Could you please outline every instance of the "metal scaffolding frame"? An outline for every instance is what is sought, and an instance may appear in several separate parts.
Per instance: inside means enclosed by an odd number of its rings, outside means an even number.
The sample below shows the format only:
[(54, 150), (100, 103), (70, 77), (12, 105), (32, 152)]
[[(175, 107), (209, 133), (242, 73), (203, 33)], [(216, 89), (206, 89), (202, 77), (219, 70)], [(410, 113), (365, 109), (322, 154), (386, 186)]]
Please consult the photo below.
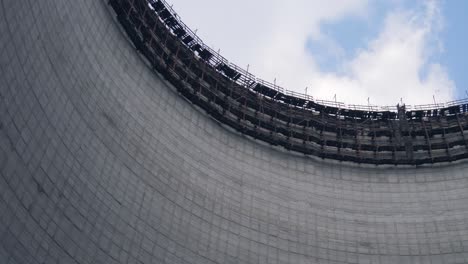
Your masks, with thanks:
[(179, 18), (169, 5), (163, 0), (110, 0), (119, 21), (138, 51), (147, 58), (153, 68), (171, 82), (184, 97), (203, 109), (216, 119), (251, 137), (309, 155), (345, 161), (375, 164), (419, 164), (452, 161), (468, 157), (468, 146), (464, 133), (468, 126), (467, 114), (468, 110), (468, 99), (433, 105), (380, 107), (376, 106), (346, 105), (340, 102), (316, 100), (311, 96), (286, 90), (276, 85), (260, 79), (230, 62), (204, 44)]

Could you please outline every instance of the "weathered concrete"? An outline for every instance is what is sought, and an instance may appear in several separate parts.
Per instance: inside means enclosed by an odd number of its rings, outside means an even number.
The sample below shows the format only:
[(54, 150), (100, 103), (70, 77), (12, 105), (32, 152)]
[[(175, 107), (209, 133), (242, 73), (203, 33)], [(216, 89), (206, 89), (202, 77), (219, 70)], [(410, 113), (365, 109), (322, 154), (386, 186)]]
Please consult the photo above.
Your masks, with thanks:
[(274, 149), (229, 131), (186, 102), (163, 80), (151, 71), (126, 39), (104, 1), (88, 0), (2, 0), (0, 17), (0, 263), (338, 263), (468, 263), (468, 162), (417, 168), (363, 166), (316, 160)]

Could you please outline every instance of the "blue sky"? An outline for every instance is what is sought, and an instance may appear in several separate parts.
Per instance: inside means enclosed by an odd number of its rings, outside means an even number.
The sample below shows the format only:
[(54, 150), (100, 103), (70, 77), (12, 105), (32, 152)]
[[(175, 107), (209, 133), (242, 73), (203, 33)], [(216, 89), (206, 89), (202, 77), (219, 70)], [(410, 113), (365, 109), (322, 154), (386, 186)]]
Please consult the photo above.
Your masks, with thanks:
[(446, 23), (445, 29), (442, 33), (442, 37), (444, 41), (445, 49), (445, 53), (440, 58), (441, 62), (447, 66), (451, 78), (455, 81), (457, 88), (457, 98), (463, 98), (468, 97), (466, 90), (468, 90), (468, 76), (467, 72), (468, 66), (468, 18), (467, 14), (468, 10), (468, 1), (460, 0), (452, 0), (443, 2), (442, 8)]
[(343, 49), (343, 53), (340, 58), (326, 52), (327, 50), (326, 43), (316, 42), (309, 39), (306, 45), (309, 52), (315, 55), (321, 68), (326, 71), (340, 71), (339, 65), (340, 63), (340, 59), (350, 59), (355, 56), (358, 50), (363, 48), (370, 39), (375, 38), (378, 34), (380, 29), (383, 25), (384, 19), (386, 13), (393, 4), (383, 1), (380, 3), (375, 5), (371, 5), (366, 18), (353, 16), (345, 17), (337, 21), (325, 21), (320, 25), (323, 32), (338, 42)]
[(228, 1), (206, 0), (170, 0), (174, 8), (188, 25), (197, 31), (205, 43), (216, 49), (221, 49), (221, 54), (240, 66), (250, 65), (251, 72), (268, 81), (276, 79), (278, 84), (288, 89), (303, 92), (308, 87), (309, 94), (319, 99), (330, 99), (337, 95), (338, 100), (351, 104), (366, 104), (369, 96), (372, 104), (394, 105), (402, 99), (407, 104), (433, 103), (433, 95), (438, 103), (468, 96), (465, 91), (468, 87), (468, 78), (464, 71), (468, 64), (466, 58), (468, 43), (468, 19), (464, 14), (468, 9), (468, 1), (460, 0), (432, 1), (378, 0), (328, 0), (326, 5), (323, 1), (303, 0), (286, 1), (278, 0), (248, 0)]
[[(467, 93), (468, 87), (468, 74), (464, 71), (468, 68), (467, 51), (468, 43), (468, 17), (466, 13), (468, 10), (468, 1), (460, 0), (453, 0), (449, 1), (441, 1), (440, 5), (444, 26), (440, 33), (440, 37), (442, 40), (443, 50), (440, 54), (436, 54), (431, 60), (438, 61), (447, 67), (449, 76), (454, 82), (456, 86), (456, 92), (453, 98), (463, 98), (468, 97)], [(354, 17), (348, 17), (336, 22), (326, 23), (321, 24), (322, 30), (331, 36), (342, 45), (345, 59), (349, 59), (353, 57), (359, 49), (364, 47), (369, 39), (377, 36), (381, 27), (386, 13), (395, 6), (387, 2), (381, 2), (373, 6), (373, 10), (370, 13), (372, 24), (367, 20)], [(325, 71), (341, 71), (339, 64), (339, 58), (322, 53), (326, 48), (322, 47), (323, 43), (311, 41), (307, 43), (307, 47), (311, 53), (318, 54), (318, 61), (321, 68)], [(411, 2), (404, 2), (399, 8), (415, 9), (422, 3), (413, 1)]]

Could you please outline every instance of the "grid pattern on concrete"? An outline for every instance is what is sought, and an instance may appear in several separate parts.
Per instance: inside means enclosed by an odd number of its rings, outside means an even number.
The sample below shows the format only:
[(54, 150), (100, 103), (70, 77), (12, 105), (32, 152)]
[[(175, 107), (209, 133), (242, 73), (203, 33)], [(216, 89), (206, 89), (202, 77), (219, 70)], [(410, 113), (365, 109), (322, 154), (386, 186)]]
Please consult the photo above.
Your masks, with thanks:
[(0, 10), (0, 263), (329, 263), (468, 263), (468, 163), (420, 167), (375, 167), (321, 161), (278, 150), (229, 131), (184, 100), (162, 78), (152, 73), (121, 31), (105, 1), (87, 0), (72, 1), (62, 0), (2, 0)]

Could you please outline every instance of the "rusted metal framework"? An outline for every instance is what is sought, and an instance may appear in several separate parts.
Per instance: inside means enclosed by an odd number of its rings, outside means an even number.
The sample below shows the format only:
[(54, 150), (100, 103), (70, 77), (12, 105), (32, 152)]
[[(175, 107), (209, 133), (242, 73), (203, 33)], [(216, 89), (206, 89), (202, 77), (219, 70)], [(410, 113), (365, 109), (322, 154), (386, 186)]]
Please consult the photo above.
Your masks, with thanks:
[(137, 49), (148, 61), (155, 70), (163, 75), (186, 98), (203, 109), (214, 118), (251, 137), (295, 151), (324, 158), (372, 164), (406, 164), (415, 165), (430, 163), (453, 161), (468, 157), (468, 144), (466, 139), (468, 127), (468, 100), (455, 101), (439, 105), (382, 107), (370, 106), (346, 105), (342, 103), (315, 100), (310, 96), (289, 91), (260, 79), (228, 61), (207, 46), (179, 19), (177, 15), (164, 0), (109, 0), (116, 13), (118, 20)]

